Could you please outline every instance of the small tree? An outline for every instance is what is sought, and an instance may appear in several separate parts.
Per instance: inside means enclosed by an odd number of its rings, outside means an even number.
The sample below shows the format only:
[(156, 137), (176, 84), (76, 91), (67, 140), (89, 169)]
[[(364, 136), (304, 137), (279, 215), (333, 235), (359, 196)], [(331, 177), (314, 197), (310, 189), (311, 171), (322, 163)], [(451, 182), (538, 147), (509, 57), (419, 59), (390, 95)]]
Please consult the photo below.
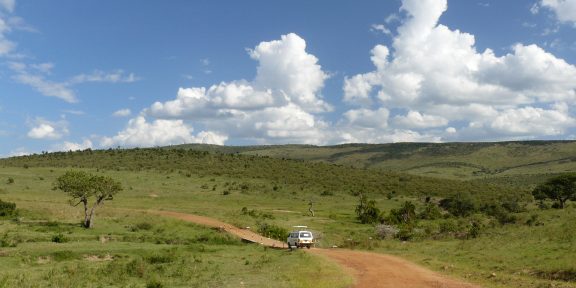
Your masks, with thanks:
[(465, 193), (459, 193), (449, 197), (441, 200), (439, 204), (440, 207), (446, 210), (456, 217), (466, 217), (472, 214), (476, 210), (476, 206), (475, 202), (469, 194)]
[(400, 225), (411, 226), (417, 222), (416, 211), (415, 213), (416, 208), (414, 204), (410, 201), (406, 201), (400, 208), (396, 209), (392, 209), (389, 213), (389, 215), (386, 220), (388, 222), (391, 224)]
[(550, 179), (544, 183), (537, 186), (532, 192), (533, 195), (536, 200), (540, 200), (551, 199), (556, 202), (556, 207), (563, 209), (567, 200), (576, 201), (576, 174), (563, 174), (556, 177)]
[[(68, 171), (57, 179), (53, 188), (61, 190), (71, 197), (69, 201), (70, 205), (77, 206), (83, 203), (85, 218), (84, 216), (83, 227), (90, 228), (93, 226), (93, 220), (96, 208), (102, 204), (106, 200), (112, 200), (114, 195), (123, 189), (122, 188), (121, 184), (110, 177), (102, 176), (97, 176), (81, 171)], [(90, 205), (90, 198), (94, 198), (94, 202)]]
[(376, 202), (373, 200), (368, 200), (364, 194), (360, 192), (359, 197), (359, 203), (356, 207), (355, 211), (357, 215), (357, 219), (363, 224), (371, 224), (376, 223), (381, 221), (381, 215), (380, 210), (376, 206)]

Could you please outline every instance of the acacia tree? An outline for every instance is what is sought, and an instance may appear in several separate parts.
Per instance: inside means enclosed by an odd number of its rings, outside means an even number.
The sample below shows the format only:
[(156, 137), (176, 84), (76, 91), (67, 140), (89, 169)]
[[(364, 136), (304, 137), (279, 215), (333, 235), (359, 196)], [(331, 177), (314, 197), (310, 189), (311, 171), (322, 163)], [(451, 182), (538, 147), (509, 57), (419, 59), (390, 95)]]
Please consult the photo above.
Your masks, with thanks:
[(576, 201), (576, 174), (570, 173), (572, 174), (563, 174), (550, 179), (544, 183), (537, 186), (532, 192), (533, 195), (536, 200), (540, 200), (551, 199), (557, 202), (557, 208), (563, 209), (565, 205), (566, 201), (571, 200)]
[[(57, 179), (53, 188), (63, 191), (71, 197), (69, 201), (70, 205), (74, 207), (83, 204), (84, 212), (85, 216), (82, 225), (86, 228), (91, 228), (93, 225), (93, 220), (96, 208), (101, 205), (102, 205), (105, 200), (112, 200), (114, 195), (122, 190), (121, 184), (110, 177), (106, 176), (97, 176), (81, 171), (68, 171)], [(94, 198), (93, 203), (90, 205), (90, 198)]]

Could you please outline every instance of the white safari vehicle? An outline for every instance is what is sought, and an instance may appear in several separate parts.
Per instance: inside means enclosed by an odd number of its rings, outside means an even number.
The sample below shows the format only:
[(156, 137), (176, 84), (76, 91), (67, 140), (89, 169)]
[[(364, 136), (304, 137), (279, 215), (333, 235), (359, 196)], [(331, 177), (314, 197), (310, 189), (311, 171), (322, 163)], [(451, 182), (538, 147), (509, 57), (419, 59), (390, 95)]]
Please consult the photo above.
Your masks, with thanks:
[(290, 233), (287, 239), (287, 244), (289, 249), (297, 248), (301, 248), (305, 247), (309, 249), (309, 248), (313, 247), (314, 243), (314, 238), (312, 232), (306, 230), (307, 226), (294, 226), (295, 230)]

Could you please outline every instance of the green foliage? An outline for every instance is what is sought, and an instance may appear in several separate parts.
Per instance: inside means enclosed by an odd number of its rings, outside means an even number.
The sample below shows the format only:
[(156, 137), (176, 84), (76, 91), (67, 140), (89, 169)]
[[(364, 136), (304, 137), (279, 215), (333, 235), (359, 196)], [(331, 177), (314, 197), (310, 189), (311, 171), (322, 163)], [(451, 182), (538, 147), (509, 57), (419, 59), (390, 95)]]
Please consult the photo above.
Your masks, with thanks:
[(149, 222), (140, 222), (134, 225), (135, 226), (130, 227), (130, 230), (134, 232), (141, 231), (148, 231), (152, 229), (154, 225)]
[(356, 214), (359, 221), (363, 224), (372, 224), (377, 223), (381, 221), (381, 214), (380, 210), (376, 206), (376, 202), (373, 200), (368, 200), (364, 194), (360, 192), (359, 196), (359, 202), (355, 209)]
[(59, 233), (53, 236), (52, 237), (51, 241), (55, 243), (65, 243), (69, 241), (69, 239), (64, 235), (65, 234)]
[(476, 204), (473, 198), (467, 193), (459, 193), (449, 197), (441, 200), (439, 204), (440, 207), (446, 210), (453, 215), (459, 217), (465, 217), (470, 215), (475, 212), (476, 208)]
[[(394, 209), (390, 210), (388, 217), (386, 217), (385, 221), (390, 224), (399, 225), (402, 227), (408, 227), (412, 228), (416, 224), (417, 220), (416, 213), (416, 208), (414, 204), (410, 201), (406, 201), (399, 209)], [(402, 229), (399, 234), (403, 234)]]
[(13, 216), (15, 215), (17, 211), (16, 208), (16, 204), (11, 202), (7, 202), (0, 200), (0, 217), (6, 217)]
[(295, 186), (318, 195), (326, 191), (335, 195), (348, 194), (349, 191), (362, 191), (369, 196), (382, 195), (383, 191), (393, 191), (391, 196), (396, 197), (402, 195), (417, 195), (425, 190), (430, 196), (445, 197), (463, 191), (469, 191), (473, 194), (492, 199), (497, 199), (504, 195), (518, 194), (520, 198), (524, 197), (524, 191), (461, 181), (431, 178), (375, 169), (363, 169), (325, 163), (283, 159), (262, 156), (218, 153), (216, 147), (209, 152), (180, 149), (147, 148), (126, 150), (119, 149), (67, 152), (59, 152), (0, 159), (0, 164), (7, 166), (20, 167), (25, 164), (35, 167), (91, 168), (118, 171), (179, 171), (183, 176), (190, 175), (196, 177), (222, 177), (230, 179), (258, 179), (270, 183), (268, 187), (257, 187), (241, 183), (224, 187), (229, 195), (237, 189), (241, 192), (268, 191), (280, 192)]
[(502, 225), (507, 224), (511, 224), (516, 222), (517, 218), (516, 216), (509, 212), (509, 208), (507, 209), (508, 206), (504, 204), (494, 203), (490, 203), (492, 204), (487, 204), (483, 205), (480, 209), (483, 213), (487, 215), (492, 216)]
[(6, 183), (9, 184), (14, 184), (15, 182), (14, 178), (10, 177), (8, 178)]
[(241, 214), (243, 215), (247, 215), (253, 218), (260, 219), (268, 219), (272, 220), (275, 219), (274, 215), (270, 214), (272, 213), (258, 211), (253, 209), (248, 209), (247, 207), (243, 207), (241, 210)]
[(418, 218), (420, 219), (427, 220), (434, 220), (439, 219), (443, 217), (442, 212), (438, 206), (434, 203), (429, 202), (425, 204), (424, 209), (418, 214)]
[(161, 282), (156, 279), (152, 279), (146, 284), (146, 288), (161, 288), (165, 287)]
[(565, 203), (569, 200), (576, 201), (576, 174), (571, 173), (569, 174), (563, 174), (550, 179), (544, 183), (537, 186), (532, 192), (533, 195), (536, 200), (541, 200), (550, 199), (556, 202), (554, 207), (562, 209), (565, 207)]
[[(82, 203), (84, 207), (85, 217), (84, 216), (83, 226), (90, 229), (93, 225), (93, 217), (96, 208), (106, 200), (112, 200), (114, 196), (123, 189), (120, 183), (110, 177), (93, 175), (83, 171), (69, 171), (57, 178), (56, 182), (54, 184), (54, 190), (60, 190), (69, 195), (71, 198), (69, 202), (71, 206), (76, 206)], [(90, 198), (95, 198), (90, 210), (89, 205)]]
[(265, 223), (260, 223), (258, 226), (258, 233), (267, 237), (278, 240), (283, 241), (285, 241), (287, 236), (289, 232), (284, 228), (273, 224)]

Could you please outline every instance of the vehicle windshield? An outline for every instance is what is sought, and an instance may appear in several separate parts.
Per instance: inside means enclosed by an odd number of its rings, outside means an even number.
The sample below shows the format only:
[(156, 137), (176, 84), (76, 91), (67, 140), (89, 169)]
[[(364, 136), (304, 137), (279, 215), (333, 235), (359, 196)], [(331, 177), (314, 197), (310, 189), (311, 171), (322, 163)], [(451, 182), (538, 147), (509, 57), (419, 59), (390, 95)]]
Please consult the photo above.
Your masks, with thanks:
[(300, 235), (300, 237), (304, 237), (307, 238), (312, 237), (311, 234), (312, 233), (306, 232), (301, 232)]

